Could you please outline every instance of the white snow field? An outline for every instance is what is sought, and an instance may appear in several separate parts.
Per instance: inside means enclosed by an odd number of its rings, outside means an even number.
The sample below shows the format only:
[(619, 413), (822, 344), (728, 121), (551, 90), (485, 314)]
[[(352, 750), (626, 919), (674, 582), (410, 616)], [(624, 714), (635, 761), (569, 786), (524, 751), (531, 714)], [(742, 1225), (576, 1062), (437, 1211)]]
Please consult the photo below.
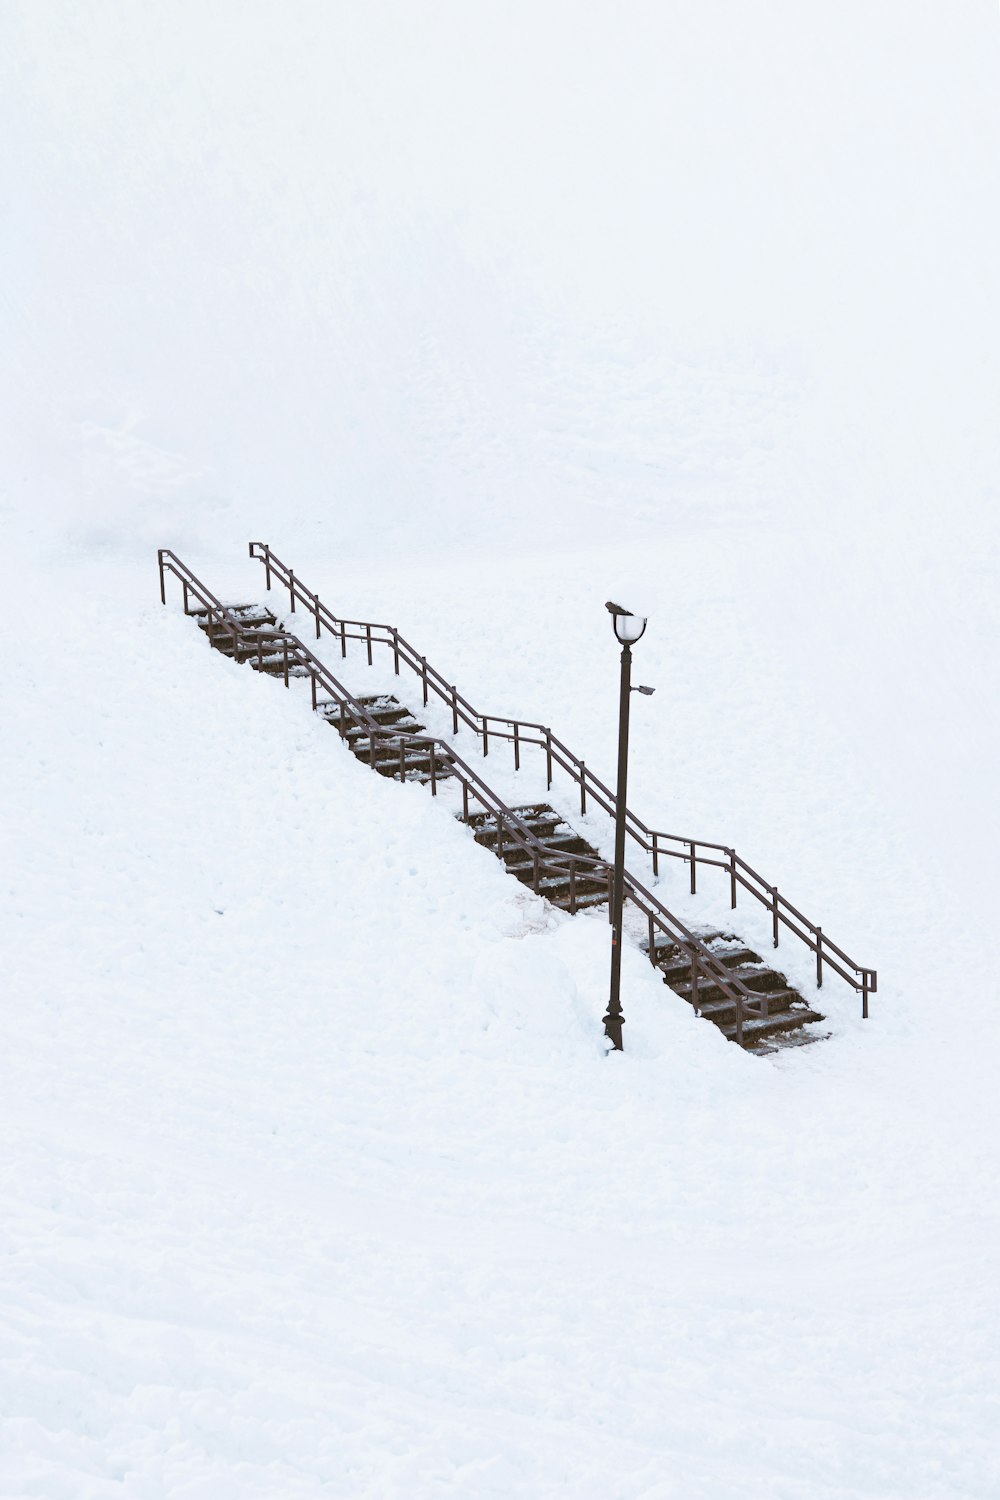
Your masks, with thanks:
[[(991, 1500), (1000, 1494), (997, 800), (1000, 16), (995, 5), (664, 3), (173, 4), (10, 0), (0, 11), (0, 147), (4, 192), (0, 460), (4, 603), (0, 1299), (0, 1497), (12, 1500)], [(828, 1040), (769, 1058), (744, 1055), (667, 990), (636, 947), (624, 954), (625, 1053), (606, 1053), (607, 920), (556, 913), (510, 877), (426, 789), (373, 776), (310, 711), (307, 694), (228, 663), (157, 589), (155, 547), (170, 546), (225, 600), (265, 598), (247, 541), (266, 540), (339, 614), (394, 622), (478, 707), (548, 723), (607, 780), (615, 763), (617, 652), (602, 601), (616, 596), (651, 616), (634, 669), (657, 693), (634, 701), (630, 804), (652, 825), (733, 845), (880, 980), (871, 1015), (834, 979), (816, 997), (808, 954), (783, 941), (777, 959), (827, 1017)], [(685, 895), (683, 870), (666, 870), (658, 892), (679, 915), (730, 922), (725, 882)], [(316, 649), (353, 691), (416, 687), (326, 641)], [(530, 801), (545, 783), (496, 753), (484, 765), (498, 791)], [(768, 921), (741, 903), (737, 928), (767, 954)]]

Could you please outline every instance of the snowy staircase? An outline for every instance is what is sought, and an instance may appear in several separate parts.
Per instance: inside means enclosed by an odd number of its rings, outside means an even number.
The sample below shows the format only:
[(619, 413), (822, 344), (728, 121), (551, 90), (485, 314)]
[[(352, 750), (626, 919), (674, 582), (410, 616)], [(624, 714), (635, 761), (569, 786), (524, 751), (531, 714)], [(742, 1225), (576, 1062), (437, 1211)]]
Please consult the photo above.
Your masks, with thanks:
[(317, 704), (317, 711), (332, 727), (337, 728), (353, 753), (380, 774), (394, 779), (421, 782), (439, 781), (453, 774), (439, 752), (435, 753), (429, 748), (407, 742), (407, 737), (426, 734), (425, 727), (392, 695), (381, 694), (372, 696), (361, 696), (357, 700), (365, 709), (369, 717), (384, 728), (399, 732), (399, 741), (373, 740), (365, 728), (344, 715), (340, 705), (332, 701), (322, 701)]
[[(811, 1008), (783, 975), (771, 967), (733, 933), (717, 932), (701, 933), (702, 940), (728, 972), (741, 980), (748, 990), (767, 998), (767, 1017), (743, 1020), (743, 1048), (764, 1052), (817, 1040), (817, 1032), (807, 1032), (803, 1029), (823, 1020), (823, 1016)], [(695, 1004), (689, 958), (677, 944), (665, 942), (654, 949), (654, 963), (673, 992), (691, 1004)], [(702, 979), (698, 983), (696, 1008), (703, 1017), (712, 1021), (731, 1041), (736, 1039), (735, 1003), (714, 985)]]
[[(469, 819), (476, 841), (497, 855), (510, 873), (558, 907), (577, 910), (600, 905), (609, 900), (609, 876), (599, 877), (574, 877), (571, 872), (536, 876), (534, 861), (521, 843), (506, 839), (501, 821), (486, 813), (472, 815)], [(557, 854), (582, 854), (599, 861), (598, 852), (581, 837), (549, 805), (534, 805), (511, 809), (547, 848)]]
[(234, 634), (226, 624), (215, 620), (209, 622), (207, 610), (190, 610), (190, 614), (207, 634), (214, 648), (240, 663), (249, 663), (255, 669), (278, 677), (307, 675), (304, 669), (287, 660), (287, 648), (295, 638), (278, 626), (275, 616), (262, 605), (239, 605), (230, 607), (229, 613), (239, 621), (240, 629), (238, 642), (234, 644)]
[[(509, 809), (506, 815), (476, 811), (466, 818), (477, 842), (500, 858), (509, 872), (555, 906), (570, 911), (599, 907), (608, 902), (611, 871), (596, 851), (551, 805), (535, 804)], [(377, 694), (353, 699), (370, 723), (359, 722), (358, 715), (332, 699), (316, 701), (316, 711), (337, 731), (354, 755), (381, 775), (398, 780), (435, 784), (454, 774), (441, 745), (428, 735), (418, 717), (392, 694)], [(823, 1019), (785, 979), (731, 932), (703, 932), (699, 939), (724, 969), (764, 1003), (762, 1016), (744, 1016), (742, 1045), (748, 1050), (767, 1052), (817, 1039), (817, 1031), (808, 1029)], [(298, 642), (264, 605), (244, 604), (227, 606), (228, 621), (238, 623), (238, 635), (214, 610), (188, 609), (213, 647), (232, 659), (283, 680), (310, 675), (297, 656)], [(690, 954), (663, 936), (651, 957), (671, 990), (719, 1028), (728, 1039), (737, 1041), (736, 1000), (703, 976), (693, 986)], [(539, 850), (527, 848), (523, 838), (513, 837), (504, 817), (513, 817), (534, 836), (544, 853), (544, 866), (539, 868)], [(582, 873), (573, 865), (572, 855), (597, 862)], [(386, 732), (377, 736), (372, 723)]]

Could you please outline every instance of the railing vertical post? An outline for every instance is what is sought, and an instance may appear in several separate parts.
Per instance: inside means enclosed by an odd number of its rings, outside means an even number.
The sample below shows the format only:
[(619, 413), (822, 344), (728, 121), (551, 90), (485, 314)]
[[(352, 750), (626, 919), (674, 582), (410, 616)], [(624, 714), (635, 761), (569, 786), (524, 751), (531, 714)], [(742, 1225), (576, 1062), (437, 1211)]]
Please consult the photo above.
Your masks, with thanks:
[(743, 1045), (744, 1003), (742, 994), (737, 991), (736, 996), (736, 1042), (741, 1048)]
[(514, 758), (515, 770), (520, 770), (519, 732), (518, 724), (515, 720), (513, 730)]
[(816, 950), (817, 964), (817, 988), (821, 988), (823, 983), (823, 966), (822, 943), (822, 927), (816, 927), (815, 930), (817, 946)]
[(691, 1002), (696, 1013), (700, 1015), (699, 996), (699, 978), (697, 961), (692, 952), (691, 965)]
[(430, 775), (432, 796), (437, 796), (436, 764), (435, 745), (432, 740), (430, 751)]
[(399, 742), (399, 773), (401, 782), (405, 781), (405, 743), (401, 736)]
[(163, 555), (164, 557), (164, 549), (158, 549), (158, 563), (161, 604), (166, 605), (165, 586), (165, 577)]
[(539, 856), (537, 846), (533, 846), (532, 850), (533, 864), (533, 889), (536, 894), (540, 894)]
[(581, 815), (586, 815), (586, 771), (585, 762), (581, 760), (579, 763), (580, 773), (581, 807)]
[(869, 974), (867, 970), (862, 970), (862, 988), (863, 1008), (862, 1013), (863, 1019), (868, 1019), (869, 1011)]
[(655, 926), (653, 912), (648, 912), (648, 953), (651, 963), (655, 965)]
[(315, 670), (310, 670), (312, 708), (314, 712), (317, 708), (317, 680)]
[(428, 689), (427, 660), (426, 656), (421, 656), (422, 667), (421, 674), (422, 681), (423, 703), (426, 707), (428, 703)]
[(320, 605), (318, 596), (314, 596), (314, 608), (315, 618), (316, 640), (320, 639), (321, 634)]
[(283, 670), (284, 684), (288, 689), (289, 683), (288, 637), (283, 637)]
[(462, 781), (463, 813), (463, 821), (468, 823), (469, 817), (468, 783), (463, 776)]
[(393, 640), (393, 646), (394, 668), (395, 675), (399, 676), (399, 648), (398, 629), (394, 626), (392, 630)]
[(183, 609), (186, 616), (189, 612), (188, 608), (189, 590), (186, 581), (182, 581), (183, 599)]
[(497, 813), (497, 855), (503, 862), (503, 836), (504, 822), (502, 813)]
[(658, 846), (658, 834), (654, 831), (653, 835), (652, 854), (653, 872), (655, 877), (659, 875)]
[(572, 860), (570, 866), (570, 913), (575, 915), (576, 909), (576, 861)]
[(694, 840), (689, 841), (690, 855), (690, 894), (695, 895), (697, 890), (696, 871), (696, 845)]
[(265, 543), (264, 550), (266, 588), (269, 592), (272, 586), (271, 581), (270, 548)]
[(488, 756), (488, 716), (483, 715), (482, 720), (483, 752), (484, 757)]
[(553, 775), (553, 768), (551, 734), (551, 728), (545, 729), (546, 743), (547, 781), (547, 788), (551, 790)]
[(290, 612), (295, 612), (296, 605), (295, 592), (295, 587), (294, 570), (289, 568)]
[(458, 734), (458, 718), (457, 689), (455, 685), (451, 686), (451, 701), (453, 724), (453, 733)]
[(366, 627), (367, 653), (368, 665), (372, 666), (373, 662), (372, 649), (372, 643), (371, 624), (367, 622)]
[(737, 887), (736, 858), (734, 849), (730, 849), (728, 852), (730, 864), (731, 909), (736, 909), (737, 903)]
[(771, 886), (772, 903), (773, 937), (773, 945), (776, 949), (779, 945), (779, 921), (778, 898), (778, 890), (776, 886)]

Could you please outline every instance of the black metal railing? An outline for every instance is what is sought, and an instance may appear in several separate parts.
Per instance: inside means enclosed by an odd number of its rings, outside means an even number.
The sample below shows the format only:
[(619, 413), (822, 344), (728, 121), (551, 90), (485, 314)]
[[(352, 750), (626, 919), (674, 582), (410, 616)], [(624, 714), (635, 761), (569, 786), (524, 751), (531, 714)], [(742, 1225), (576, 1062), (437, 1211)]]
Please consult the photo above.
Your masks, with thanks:
[[(376, 766), (377, 746), (398, 748), (400, 779), (407, 779), (406, 750), (418, 750), (429, 760), (431, 793), (437, 796), (439, 780), (457, 781), (461, 792), (463, 822), (481, 809), (497, 826), (498, 849), (512, 843), (532, 862), (532, 885), (537, 894), (545, 876), (557, 876), (569, 883), (569, 910), (576, 911), (576, 885), (602, 883), (610, 891), (613, 871), (609, 862), (550, 848), (447, 742), (427, 733), (412, 733), (381, 725), (299, 638), (282, 629), (263, 628), (247, 621), (217, 598), (170, 549), (158, 549), (161, 602), (166, 602), (166, 577), (175, 576), (181, 586), (185, 614), (203, 615), (210, 645), (214, 629), (230, 639), (236, 658), (278, 668), (287, 687), (293, 676), (309, 677), (313, 709), (319, 707), (321, 691), (337, 707), (340, 736), (345, 738), (349, 725), (361, 729), (368, 740), (371, 765)], [(742, 1046), (745, 1022), (769, 1017), (767, 996), (753, 992), (712, 954), (711, 950), (630, 873), (625, 872), (625, 894), (646, 922), (650, 962), (656, 962), (657, 950), (671, 943), (684, 953), (690, 964), (692, 1000), (697, 1010), (700, 984), (714, 987), (734, 1008), (736, 1040)], [(200, 610), (191, 609), (191, 598), (197, 599)], [(314, 613), (322, 621), (318, 599)]]
[[(451, 712), (453, 732), (466, 725), (481, 739), (483, 755), (488, 757), (493, 741), (512, 744), (515, 770), (520, 768), (523, 751), (536, 746), (545, 757), (547, 784), (551, 789), (556, 768), (569, 776), (579, 789), (581, 814), (587, 814), (590, 804), (615, 818), (616, 794), (545, 725), (480, 712), (391, 625), (340, 618), (264, 543), (250, 542), (249, 555), (264, 564), (267, 590), (275, 584), (288, 590), (291, 613), (301, 607), (314, 623), (317, 640), (325, 629), (338, 640), (344, 657), (350, 640), (361, 642), (372, 665), (376, 646), (391, 651), (396, 675), (404, 666), (419, 678), (425, 706), (432, 694), (445, 703)], [(699, 869), (721, 869), (729, 887), (731, 909), (736, 909), (739, 890), (745, 891), (771, 913), (773, 947), (778, 947), (784, 929), (815, 953), (817, 986), (822, 987), (825, 969), (831, 969), (861, 995), (863, 1018), (869, 1017), (869, 996), (877, 991), (877, 970), (858, 964), (730, 846), (649, 828), (631, 809), (626, 809), (626, 833), (651, 859), (654, 877), (658, 877), (662, 858), (679, 859), (690, 867), (690, 893), (697, 894)]]

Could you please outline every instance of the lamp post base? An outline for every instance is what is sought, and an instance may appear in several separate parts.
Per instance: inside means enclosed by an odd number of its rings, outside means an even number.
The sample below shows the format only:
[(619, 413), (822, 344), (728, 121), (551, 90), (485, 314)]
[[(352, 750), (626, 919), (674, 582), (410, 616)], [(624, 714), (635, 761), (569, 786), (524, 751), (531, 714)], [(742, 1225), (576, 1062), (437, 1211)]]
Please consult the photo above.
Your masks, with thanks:
[(612, 1044), (612, 1050), (623, 1050), (622, 1028), (625, 1021), (620, 1010), (616, 1014), (609, 1009), (603, 1018), (605, 1034)]

